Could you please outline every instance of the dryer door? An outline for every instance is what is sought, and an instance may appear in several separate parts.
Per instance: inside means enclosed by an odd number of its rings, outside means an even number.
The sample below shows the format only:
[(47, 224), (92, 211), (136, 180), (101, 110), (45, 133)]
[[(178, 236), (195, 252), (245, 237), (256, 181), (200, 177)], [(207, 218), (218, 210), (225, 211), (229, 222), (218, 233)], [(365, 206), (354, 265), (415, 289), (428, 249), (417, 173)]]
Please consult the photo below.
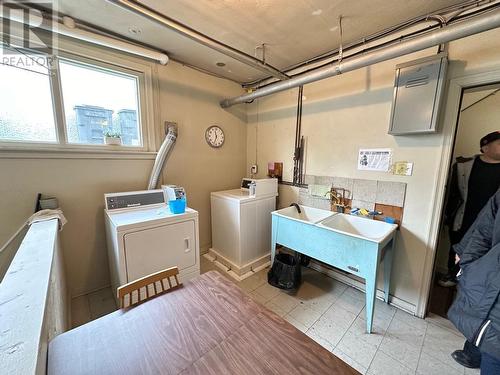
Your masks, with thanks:
[(127, 283), (150, 274), (170, 267), (177, 266), (181, 272), (184, 269), (195, 265), (196, 261), (196, 252), (195, 221), (187, 221), (183, 222), (146, 229), (126, 234), (124, 238), (127, 275)]

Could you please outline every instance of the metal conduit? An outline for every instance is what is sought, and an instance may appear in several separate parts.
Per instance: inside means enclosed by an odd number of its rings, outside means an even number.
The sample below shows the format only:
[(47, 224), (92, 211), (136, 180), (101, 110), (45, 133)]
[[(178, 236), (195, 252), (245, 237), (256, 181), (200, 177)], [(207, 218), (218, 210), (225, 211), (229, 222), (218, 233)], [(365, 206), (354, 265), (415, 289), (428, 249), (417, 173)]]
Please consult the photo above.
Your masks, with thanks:
[(288, 79), (289, 77), (276, 68), (254, 57), (225, 44), (195, 30), (156, 11), (136, 2), (132, 0), (107, 0), (107, 1), (124, 9), (153, 21), (176, 32), (181, 35), (232, 58), (256, 69), (280, 79)]
[(500, 26), (500, 10), (496, 10), (450, 25), (445, 26), (438, 30), (433, 31), (411, 40), (404, 41), (396, 45), (390, 46), (333, 64), (309, 73), (297, 76), (288, 80), (279, 82), (255, 91), (251, 93), (232, 98), (225, 99), (220, 102), (221, 108), (227, 108), (236, 104), (244, 103), (252, 100), (310, 83), (375, 64), (455, 40), (496, 28)]

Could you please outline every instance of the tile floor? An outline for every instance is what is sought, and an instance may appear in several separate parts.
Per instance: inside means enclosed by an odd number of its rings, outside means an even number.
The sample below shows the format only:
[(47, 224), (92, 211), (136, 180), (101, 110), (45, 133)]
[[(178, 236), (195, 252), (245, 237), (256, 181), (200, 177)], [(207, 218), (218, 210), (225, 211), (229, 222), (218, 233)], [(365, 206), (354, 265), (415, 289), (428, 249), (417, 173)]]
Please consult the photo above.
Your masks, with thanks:
[[(304, 269), (302, 286), (294, 293), (288, 293), (267, 284), (267, 270), (263, 270), (237, 284), (254, 299), (285, 319), (363, 374), (375, 375), (380, 374), (452, 375), (459, 374), (466, 375), (479, 374), (479, 371), (466, 369), (454, 362), (450, 355), (452, 351), (462, 347), (464, 340), (460, 333), (444, 318), (434, 315), (422, 320), (377, 300), (374, 321), (374, 331), (371, 335), (365, 334), (365, 321), (364, 294), (348, 286), (310, 269)], [(72, 312), (73, 328), (115, 310), (116, 306), (109, 287), (72, 300)], [(201, 263), (202, 273), (218, 268), (202, 256)]]
[(72, 327), (74, 328), (112, 312), (116, 310), (117, 307), (110, 288), (111, 287), (101, 289), (92, 293), (78, 297), (72, 299), (71, 308)]

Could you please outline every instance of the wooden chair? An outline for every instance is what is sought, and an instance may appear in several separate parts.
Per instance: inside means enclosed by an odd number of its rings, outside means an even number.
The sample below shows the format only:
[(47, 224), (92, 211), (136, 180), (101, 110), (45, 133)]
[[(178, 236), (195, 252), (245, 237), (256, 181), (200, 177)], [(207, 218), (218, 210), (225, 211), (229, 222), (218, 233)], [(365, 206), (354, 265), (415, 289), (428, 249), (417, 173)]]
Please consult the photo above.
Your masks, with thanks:
[[(117, 289), (117, 294), (121, 309), (125, 307), (125, 296), (129, 296), (128, 300), (129, 302), (127, 307), (131, 307), (146, 301), (156, 296), (163, 294), (179, 287), (183, 284), (179, 282), (177, 275), (180, 273), (177, 267), (172, 267), (144, 277), (124, 285)], [(134, 303), (133, 295), (136, 294), (137, 298)], [(151, 293), (150, 288), (152, 286), (155, 293)], [(145, 298), (141, 291), (145, 288)], [(165, 287), (165, 278), (168, 283), (168, 287)], [(175, 285), (171, 284), (175, 279)]]

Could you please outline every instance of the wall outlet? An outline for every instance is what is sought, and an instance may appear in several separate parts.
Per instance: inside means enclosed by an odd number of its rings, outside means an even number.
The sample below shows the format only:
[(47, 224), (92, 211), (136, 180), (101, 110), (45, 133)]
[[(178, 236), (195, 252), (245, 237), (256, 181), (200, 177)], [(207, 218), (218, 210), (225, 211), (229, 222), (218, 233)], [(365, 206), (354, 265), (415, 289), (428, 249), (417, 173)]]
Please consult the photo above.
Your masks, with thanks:
[(257, 174), (258, 172), (258, 167), (256, 164), (251, 166), (251, 171), (250, 169), (251, 174)]

